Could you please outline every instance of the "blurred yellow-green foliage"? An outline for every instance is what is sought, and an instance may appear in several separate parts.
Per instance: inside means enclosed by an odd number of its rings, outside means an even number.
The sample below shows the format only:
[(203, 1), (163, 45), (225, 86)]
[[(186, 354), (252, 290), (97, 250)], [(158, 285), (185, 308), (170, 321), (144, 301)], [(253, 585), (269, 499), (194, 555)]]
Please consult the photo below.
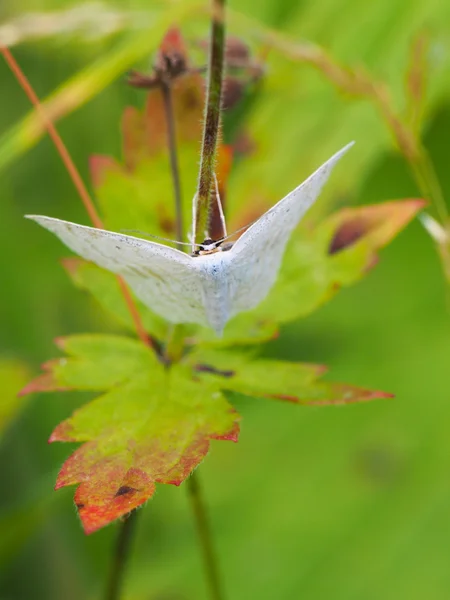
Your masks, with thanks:
[[(450, 330), (445, 285), (434, 244), (416, 221), (382, 253), (380, 264), (359, 285), (345, 290), (313, 316), (284, 327), (280, 337), (265, 348), (266, 356), (326, 363), (336, 379), (396, 393), (396, 399), (342, 408), (302, 408), (269, 402), (248, 403), (238, 407), (244, 418), (240, 444), (215, 444), (201, 471), (229, 599), (395, 600), (449, 597), (450, 502), (449, 373)], [(81, 204), (50, 141), (45, 137), (27, 153), (11, 142), (10, 131), (31, 108), (5, 64), (0, 61), (0, 157), (13, 150), (18, 153), (0, 177), (0, 288), (0, 345), (2, 390), (0, 416), (9, 428), (0, 433), (0, 599), (70, 600), (100, 597), (115, 533), (114, 525), (90, 537), (83, 536), (72, 502), (72, 490), (52, 492), (59, 464), (71, 453), (70, 445), (45, 445), (52, 428), (82, 402), (79, 395), (57, 394), (32, 397), (12, 421), (11, 398), (32, 371), (55, 352), (52, 341), (57, 336), (84, 331), (110, 331), (113, 326), (86, 295), (74, 289), (57, 260), (66, 253), (60, 243), (23, 219), (25, 213), (47, 214), (87, 224)], [(319, 73), (272, 50), (267, 55), (265, 81), (248, 114), (249, 128), (259, 145), (256, 153), (232, 172), (230, 205), (258, 187), (275, 201), (346, 142), (355, 138), (357, 145), (314, 212), (317, 219), (334, 205), (352, 205), (420, 195), (405, 163), (395, 151), (388, 130), (371, 104), (338, 91)], [(450, 192), (448, 137), (450, 130), (450, 4), (436, 0), (382, 0), (373, 4), (347, 0), (299, 1), (291, 0), (233, 1), (230, 30), (252, 42), (258, 53), (257, 26), (242, 18), (242, 14), (287, 33), (294, 40), (308, 39), (327, 48), (333, 57), (350, 65), (365, 65), (392, 88), (395, 107), (405, 109), (405, 76), (415, 38), (425, 32), (430, 41), (427, 92), (422, 117), (424, 139), (435, 164), (445, 194)], [(144, 508), (126, 582), (129, 600), (186, 600), (207, 598), (195, 533), (183, 487), (160, 486), (154, 499)], [(143, 105), (142, 94), (123, 85), (123, 70), (135, 65), (145, 68), (149, 61), (145, 44), (136, 51), (136, 64), (127, 53), (113, 82), (97, 92), (89, 102), (60, 121), (59, 129), (86, 181), (88, 156), (98, 152), (120, 157), (119, 117), (125, 104)], [(86, 40), (78, 36), (61, 35), (39, 40), (24, 39), (13, 51), (42, 99), (75, 74), (135, 40), (142, 30)], [(147, 14), (149, 30), (148, 51), (155, 49), (164, 32), (155, 26), (179, 13), (186, 37), (206, 35), (207, 17), (189, 11), (190, 2), (176, 3), (131, 0), (102, 6)], [(0, 8), (2, 23), (33, 10), (63, 9), (70, 4), (62, 0), (22, 0)]]

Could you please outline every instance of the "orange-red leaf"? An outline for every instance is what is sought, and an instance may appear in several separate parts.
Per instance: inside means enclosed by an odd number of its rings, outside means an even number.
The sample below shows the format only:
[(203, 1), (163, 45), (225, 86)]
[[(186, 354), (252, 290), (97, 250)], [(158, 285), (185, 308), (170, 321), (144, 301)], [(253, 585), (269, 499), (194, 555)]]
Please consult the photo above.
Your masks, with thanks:
[(59, 344), (69, 356), (47, 363), (48, 374), (30, 384), (25, 391), (40, 391), (67, 388), (103, 391), (102, 395), (78, 410), (71, 417), (56, 427), (49, 441), (84, 442), (64, 464), (58, 476), (56, 488), (78, 484), (75, 499), (85, 531), (91, 533), (140, 505), (152, 496), (156, 483), (180, 485), (206, 455), (212, 439), (236, 441), (239, 433), (238, 415), (221, 394), (217, 385), (200, 380), (197, 373), (186, 366), (180, 365), (167, 369), (158, 360), (152, 351), (141, 343), (125, 337), (94, 335), (81, 335), (59, 340)]
[(344, 208), (330, 218), (328, 222), (334, 229), (334, 233), (329, 245), (329, 253), (333, 254), (346, 248), (365, 237), (375, 251), (386, 245), (426, 204), (424, 200), (418, 199), (409, 199), (407, 200), (386, 202), (378, 204), (353, 208)]

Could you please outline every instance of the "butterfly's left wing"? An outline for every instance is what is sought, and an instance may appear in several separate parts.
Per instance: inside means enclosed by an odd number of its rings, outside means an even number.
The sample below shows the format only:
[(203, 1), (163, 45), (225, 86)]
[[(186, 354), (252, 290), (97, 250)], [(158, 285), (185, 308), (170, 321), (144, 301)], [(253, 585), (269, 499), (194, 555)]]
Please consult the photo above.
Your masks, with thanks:
[(26, 217), (32, 219), (59, 237), (66, 246), (84, 258), (112, 272), (123, 276), (138, 298), (152, 310), (172, 323), (193, 322), (208, 326), (201, 288), (201, 281), (192, 257), (175, 249), (147, 240), (81, 225), (49, 217), (29, 215)]
[(347, 145), (326, 162), (303, 183), (280, 201), (255, 222), (237, 241), (230, 250), (230, 276), (233, 280), (233, 296), (230, 316), (255, 307), (265, 298), (276, 279), (286, 245), (292, 232), (308, 209), (315, 201), (328, 178), (335, 164), (354, 143)]

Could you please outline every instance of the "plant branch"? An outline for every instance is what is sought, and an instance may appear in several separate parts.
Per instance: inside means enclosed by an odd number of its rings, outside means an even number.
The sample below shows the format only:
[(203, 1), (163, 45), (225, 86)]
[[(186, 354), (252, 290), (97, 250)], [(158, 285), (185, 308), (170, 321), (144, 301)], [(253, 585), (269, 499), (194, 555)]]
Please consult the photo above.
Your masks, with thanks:
[(224, 12), (225, 0), (212, 0), (212, 17), (210, 38), (208, 75), (207, 79), (208, 83), (200, 165), (198, 184), (194, 208), (194, 242), (202, 243), (208, 230), (210, 211), (211, 193), (214, 175), (216, 150), (219, 132), (221, 107), (223, 72), (225, 40), (225, 17)]
[(118, 535), (114, 554), (104, 600), (118, 600), (120, 596), (124, 573), (127, 561), (130, 554), (130, 547), (135, 529), (138, 512), (135, 510), (130, 513), (120, 525), (120, 529)]
[[(54, 144), (80, 197), (91, 220), (94, 226), (98, 228), (104, 228), (102, 221), (97, 211), (88, 191), (63, 141), (51, 119), (47, 115), (38, 97), (30, 83), (11, 53), (8, 48), (0, 46), (0, 51), (11, 70), (35, 109)], [(152, 346), (151, 338), (147, 335), (138, 311), (127, 286), (121, 277), (117, 276), (120, 288), (135, 325), (136, 331), (140, 339), (147, 345)]]
[(176, 218), (176, 239), (179, 241), (184, 241), (183, 232), (183, 221), (182, 202), (180, 178), (176, 138), (175, 121), (171, 84), (163, 82), (161, 86), (161, 91), (163, 96), (164, 108), (166, 117), (167, 135), (170, 163), (174, 191)]
[(197, 472), (193, 472), (187, 481), (188, 491), (192, 510), (194, 514), (197, 532), (203, 556), (204, 565), (210, 591), (211, 600), (223, 600), (224, 596), (220, 581), (218, 569), (218, 564), (213, 546), (211, 533), (207, 517), (204, 499), (199, 481)]

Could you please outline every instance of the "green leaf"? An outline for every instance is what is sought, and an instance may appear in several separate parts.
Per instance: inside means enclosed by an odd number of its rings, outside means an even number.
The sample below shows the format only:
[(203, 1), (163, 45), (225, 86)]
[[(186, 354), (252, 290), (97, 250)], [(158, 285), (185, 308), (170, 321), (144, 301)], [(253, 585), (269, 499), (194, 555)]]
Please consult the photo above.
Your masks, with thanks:
[(318, 381), (319, 377), (325, 373), (326, 367), (319, 365), (297, 363), (275, 360), (255, 359), (250, 355), (230, 354), (226, 352), (213, 352), (206, 353), (201, 350), (193, 352), (189, 359), (193, 366), (201, 375), (202, 379), (215, 381), (222, 390), (234, 391), (248, 396), (269, 398), (287, 401), (297, 404), (312, 405), (338, 405), (371, 400), (378, 398), (393, 398), (392, 394), (379, 391), (368, 390), (346, 384)]

